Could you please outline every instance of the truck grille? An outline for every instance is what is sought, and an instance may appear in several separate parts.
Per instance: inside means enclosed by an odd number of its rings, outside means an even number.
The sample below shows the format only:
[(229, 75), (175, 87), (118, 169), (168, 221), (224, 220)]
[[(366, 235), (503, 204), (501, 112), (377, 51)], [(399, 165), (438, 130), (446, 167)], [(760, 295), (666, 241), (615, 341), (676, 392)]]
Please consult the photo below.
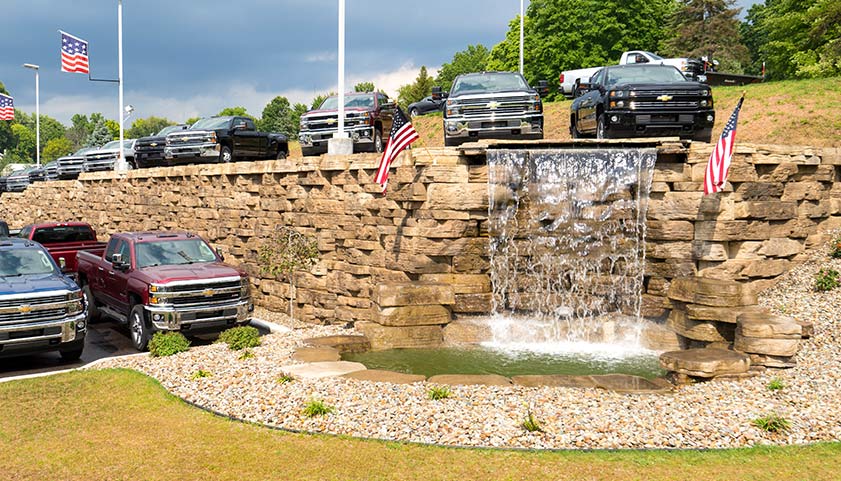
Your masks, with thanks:
[(698, 109), (699, 101), (670, 101), (666, 102), (662, 101), (635, 101), (631, 103), (631, 108), (639, 111), (652, 110), (662, 111), (663, 110), (677, 110)]
[(211, 306), (217, 304), (226, 304), (237, 301), (241, 299), (241, 280), (226, 280), (219, 282), (210, 282), (197, 284), (167, 285), (165, 292), (154, 293), (155, 296), (161, 298), (165, 304), (169, 304), (177, 307), (200, 306)]
[(11, 325), (16, 325), (56, 320), (60, 320), (66, 317), (68, 307), (73, 301), (67, 301), (65, 295), (51, 295), (47, 296), (30, 298), (13, 298), (0, 300), (0, 326)]
[(491, 97), (485, 98), (464, 100), (459, 102), (464, 116), (487, 116), (503, 114), (518, 114), (527, 112), (533, 104), (530, 97), (526, 96), (514, 97), (495, 98)]
[(208, 138), (208, 133), (189, 133), (185, 132), (168, 136), (165, 143), (168, 145), (175, 147), (193, 145), (198, 145), (206, 143)]

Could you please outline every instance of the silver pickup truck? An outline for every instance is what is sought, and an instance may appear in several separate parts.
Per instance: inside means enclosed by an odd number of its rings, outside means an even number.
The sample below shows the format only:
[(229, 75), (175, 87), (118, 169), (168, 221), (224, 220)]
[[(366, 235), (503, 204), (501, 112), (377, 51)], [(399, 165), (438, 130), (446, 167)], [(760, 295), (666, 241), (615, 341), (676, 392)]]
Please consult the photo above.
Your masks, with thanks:
[(483, 72), (458, 75), (454, 81), (450, 93), (442, 92), (440, 87), (433, 88), (433, 98), (441, 97), (446, 98), (443, 120), (445, 146), (455, 146), (482, 138), (507, 139), (542, 139), (544, 134), (544, 118), (542, 98), (548, 91), (545, 81), (540, 82), (538, 89), (530, 87), (521, 74), (513, 72)]

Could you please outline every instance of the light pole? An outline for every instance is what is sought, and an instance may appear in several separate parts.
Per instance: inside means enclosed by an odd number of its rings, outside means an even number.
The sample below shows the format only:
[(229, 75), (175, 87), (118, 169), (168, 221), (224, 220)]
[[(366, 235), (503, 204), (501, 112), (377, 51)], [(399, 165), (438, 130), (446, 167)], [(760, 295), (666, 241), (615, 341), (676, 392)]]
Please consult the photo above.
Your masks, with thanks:
[(520, 38), (519, 61), (519, 71), (522, 76), (524, 69), (524, 0), (520, 0)]
[(35, 71), (35, 85), (36, 107), (36, 166), (40, 167), (40, 113), (39, 90), (39, 66), (34, 64), (27, 63), (22, 66)]
[(124, 102), (123, 77), (123, 47), (122, 0), (118, 0), (118, 85), (119, 107), (119, 155), (118, 160), (115, 166), (115, 171), (124, 171), (128, 170), (128, 165), (125, 159), (123, 144), (124, 142)]

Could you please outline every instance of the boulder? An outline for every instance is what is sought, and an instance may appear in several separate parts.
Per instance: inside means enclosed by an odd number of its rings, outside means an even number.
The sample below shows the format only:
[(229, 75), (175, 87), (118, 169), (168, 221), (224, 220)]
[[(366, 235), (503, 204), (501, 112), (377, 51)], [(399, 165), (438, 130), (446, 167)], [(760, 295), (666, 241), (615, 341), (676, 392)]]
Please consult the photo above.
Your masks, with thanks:
[(670, 299), (693, 304), (698, 304), (716, 307), (739, 307), (757, 304), (756, 296), (743, 287), (740, 283), (733, 281), (695, 277), (683, 277), (673, 279), (670, 286), (668, 295)]
[(737, 333), (743, 337), (777, 339), (801, 339), (803, 327), (792, 318), (786, 316), (776, 315), (766, 311), (764, 312), (746, 312), (739, 315), (737, 323)]
[(322, 337), (305, 339), (303, 342), (308, 345), (314, 347), (331, 347), (336, 349), (340, 354), (345, 353), (351, 353), (364, 352), (371, 349), (371, 343), (368, 337), (357, 335), (335, 335), (333, 336), (326, 336)]
[(733, 340), (734, 336), (734, 327), (732, 324), (693, 320), (689, 319), (685, 311), (676, 308), (672, 310), (669, 319), (669, 324), (676, 333), (686, 338), (699, 341), (714, 342), (729, 342)]
[(296, 350), (292, 356), (292, 360), (293, 360), (305, 363), (318, 362), (326, 362), (339, 361), (341, 360), (341, 356), (338, 350), (332, 347), (304, 347)]
[(747, 337), (742, 335), (737, 331), (734, 344), (734, 349), (745, 353), (775, 356), (788, 357), (794, 356), (798, 350), (800, 339), (779, 339), (765, 338)]
[(660, 364), (662, 368), (683, 375), (705, 378), (712, 378), (717, 376), (746, 373), (750, 367), (750, 359), (748, 355), (739, 352), (717, 349), (702, 348), (666, 352), (660, 355)]
[(513, 384), (511, 379), (498, 375), (471, 375), (451, 374), (431, 376), (428, 380), (429, 383), (450, 385), (475, 385), (498, 386), (509, 386)]
[(388, 284), (380, 284), (375, 288), (373, 299), (380, 307), (388, 307), (434, 305), (450, 305), (455, 303), (453, 287), (442, 283), (390, 283)]

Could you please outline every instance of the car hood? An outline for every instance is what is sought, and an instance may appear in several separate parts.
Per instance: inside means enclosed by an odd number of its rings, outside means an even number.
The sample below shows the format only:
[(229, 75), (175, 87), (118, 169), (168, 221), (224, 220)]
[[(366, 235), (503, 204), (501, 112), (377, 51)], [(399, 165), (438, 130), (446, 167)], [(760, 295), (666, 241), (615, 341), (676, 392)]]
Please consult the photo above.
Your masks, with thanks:
[(159, 283), (165, 283), (177, 281), (191, 281), (201, 279), (209, 280), (218, 278), (231, 277), (240, 277), (245, 276), (245, 272), (220, 262), (214, 262), (210, 263), (200, 263), (185, 265), (173, 265), (146, 267), (138, 270), (146, 277), (148, 282)]
[(136, 145), (143, 144), (160, 143), (165, 142), (166, 138), (166, 136), (151, 136), (149, 137), (145, 137), (137, 140)]
[[(314, 117), (334, 115), (338, 114), (338, 109), (327, 109), (325, 110), (313, 110), (306, 113), (301, 117)], [(372, 111), (373, 109), (364, 108), (356, 107), (351, 108), (345, 108), (345, 113), (356, 112), (363, 112)]]
[(526, 96), (537, 95), (536, 91), (532, 90), (519, 90), (517, 91), (493, 92), (479, 92), (467, 94), (462, 94), (455, 96), (451, 96), (447, 99), (460, 100), (469, 100), (478, 99), (497, 98), (522, 97)]
[(72, 156), (67, 156), (61, 157), (56, 161), (61, 162), (59, 161), (75, 160), (83, 159), (86, 157), (83, 155), (70, 155)]
[(679, 82), (657, 83), (631, 83), (617, 84), (611, 87), (607, 90), (617, 90), (623, 88), (628, 88), (644, 90), (691, 90), (696, 89), (711, 90), (708, 85), (699, 82), (689, 81), (685, 82), (677, 81)]
[(9, 295), (34, 293), (55, 291), (62, 290), (78, 290), (78, 286), (71, 280), (65, 276), (58, 273), (52, 273), (48, 274), (28, 275), (14, 277), (8, 276), (4, 277), (0, 277), (0, 296)]

